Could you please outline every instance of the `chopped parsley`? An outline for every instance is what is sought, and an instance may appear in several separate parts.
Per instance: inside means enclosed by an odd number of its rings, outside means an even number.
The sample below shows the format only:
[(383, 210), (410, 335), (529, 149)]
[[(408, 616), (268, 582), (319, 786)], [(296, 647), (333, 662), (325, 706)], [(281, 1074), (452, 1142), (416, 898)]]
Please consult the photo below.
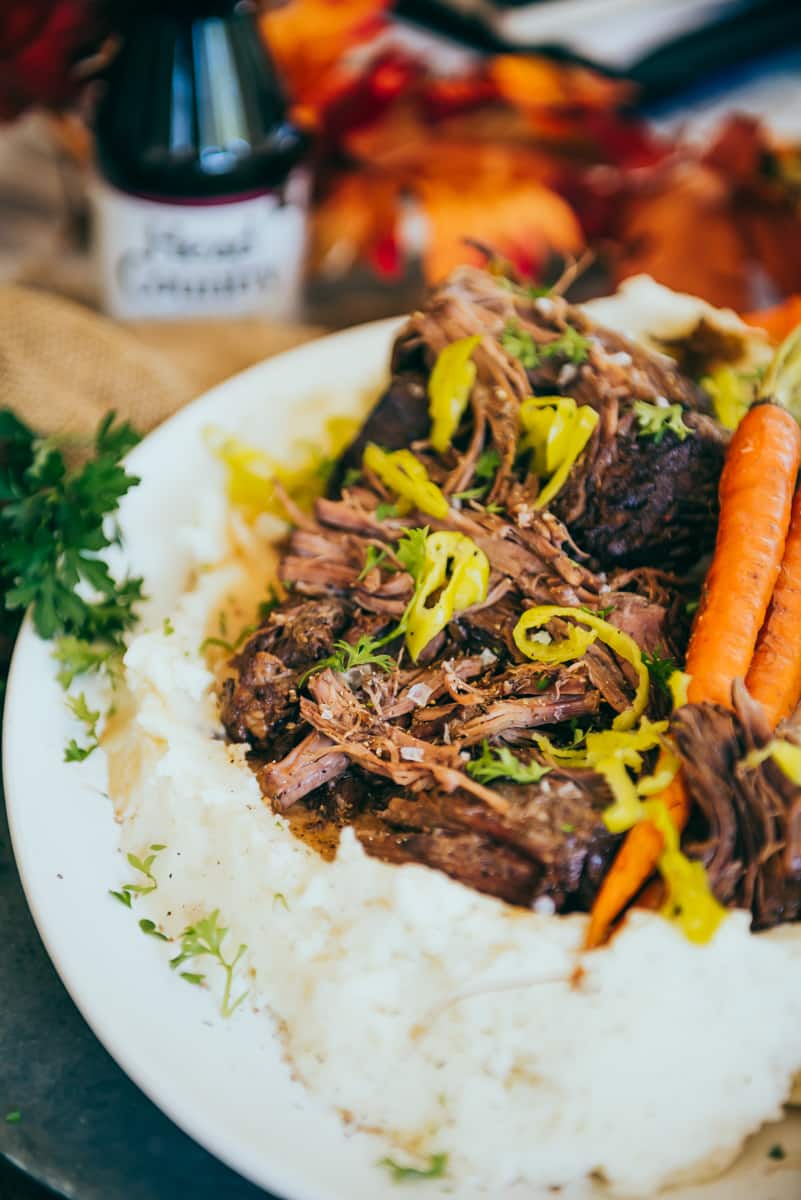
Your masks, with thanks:
[(101, 717), (101, 712), (89, 709), (85, 694), (82, 692), (76, 695), (70, 695), (66, 697), (67, 706), (78, 721), (84, 725), (88, 742), (80, 746), (75, 738), (70, 739), (65, 749), (64, 756), (64, 762), (81, 762), (90, 756), (99, 745), (98, 725)]
[(786, 1152), (782, 1145), (778, 1143), (776, 1143), (768, 1150), (767, 1155), (770, 1159), (777, 1161), (782, 1161), (787, 1157)]
[(478, 781), (486, 783), (502, 778), (521, 784), (538, 783), (551, 769), (543, 766), (535, 761), (525, 762), (516, 757), (507, 747), (492, 749), (485, 738), (480, 757), (467, 763), (467, 772)]
[(375, 518), (380, 521), (388, 518), (395, 517), (399, 515), (396, 503), (383, 501), (377, 505), (375, 512)]
[(581, 605), (580, 610), (590, 615), (596, 616), (601, 619), (606, 620), (608, 617), (614, 611), (615, 605), (610, 605), (602, 608), (594, 609), (586, 605)]
[(279, 607), (281, 602), (274, 589), (271, 588), (266, 599), (259, 604), (258, 611), (258, 620), (263, 623), (275, 609)]
[(20, 1122), (22, 1115), (20, 1110), (12, 1110), (5, 1115), (5, 1122), (8, 1124), (16, 1124)]
[(678, 403), (666, 406), (659, 406), (643, 400), (635, 400), (634, 411), (639, 427), (637, 436), (641, 438), (651, 438), (656, 445), (660, 444), (667, 432), (671, 432), (682, 442), (694, 431), (683, 423), (683, 408)]
[(493, 480), (501, 463), (501, 458), (499, 452), (493, 446), (481, 452), (476, 462), (473, 473), (475, 478), (486, 480)]
[(132, 905), (132, 897), (148, 894), (156, 890), (158, 883), (152, 872), (153, 864), (158, 854), (166, 848), (166, 844), (158, 843), (149, 845), (149, 853), (144, 859), (132, 853), (128, 853), (127, 858), (129, 865), (142, 875), (147, 882), (127, 884), (123, 885), (121, 891), (110, 891), (110, 895), (130, 909)]
[(489, 485), (484, 484), (453, 494), (453, 499), (464, 501), (474, 500), (479, 501), (486, 495)]
[(420, 578), (424, 567), (426, 554), (426, 540), (429, 534), (429, 527), (407, 528), (403, 530), (400, 538), (397, 543), (396, 556), (403, 567), (412, 577), (416, 583)]
[(560, 831), (566, 834), (570, 834), (574, 833), (576, 828), (574, 824), (566, 823), (560, 824)]
[(382, 1167), (389, 1171), (393, 1182), (398, 1183), (436, 1179), (444, 1177), (447, 1171), (448, 1155), (444, 1153), (437, 1153), (430, 1156), (428, 1168), (419, 1168), (401, 1165), (388, 1157), (382, 1158), (377, 1165)]
[[(243, 992), (234, 1001), (231, 996), (235, 969), (248, 947), (244, 944), (240, 944), (235, 955), (229, 960), (225, 957), (222, 947), (229, 930), (219, 924), (219, 908), (185, 929), (181, 937), (181, 952), (169, 962), (173, 969), (180, 967), (184, 962), (204, 956), (209, 956), (216, 960), (225, 972), (225, 983), (221, 1007), (222, 1017), (230, 1017), (248, 995), (247, 991)], [(182, 971), (181, 976), (189, 982), (198, 983), (204, 978)]]
[(657, 647), (652, 656), (643, 650), (641, 659), (648, 670), (652, 683), (666, 694), (671, 695), (669, 684), (670, 677), (676, 669), (676, 664), (674, 658), (667, 656), (663, 656)]
[(573, 364), (580, 364), (586, 361), (589, 351), (589, 340), (573, 327), (568, 325), (556, 339), (545, 343), (536, 343), (531, 334), (514, 322), (509, 322), (501, 335), (501, 344), (507, 353), (518, 360), (525, 369), (532, 370), (551, 357), (562, 357)]
[(362, 472), (360, 468), (351, 467), (346, 470), (342, 480), (342, 488), (349, 488), (354, 486), (362, 480)]
[(144, 918), (139, 921), (139, 926), (142, 932), (163, 941), (171, 941), (157, 926), (152, 920)]
[[(361, 571), (357, 577), (357, 582), (361, 581), (373, 568), (381, 566), (386, 558), (388, 553), (386, 549), (379, 549), (372, 544), (367, 546), (365, 556), (364, 565)], [(391, 564), (384, 569), (392, 569)]]
[[(223, 637), (210, 636), (204, 639), (199, 648), (199, 652), (202, 653), (210, 646), (217, 646), (223, 649), (227, 652), (232, 653), (245, 641), (247, 637), (258, 629), (258, 625), (248, 624), (242, 628), (234, 640), (228, 640)], [(224, 615), (225, 614), (221, 614), (221, 619)]]
[(273, 897), (273, 906), (279, 904), (287, 911), (289, 911), (289, 905), (285, 895), (281, 892), (276, 892)]
[(169, 617), (165, 617), (163, 622), (162, 631), (164, 636), (172, 636), (175, 632), (174, 625)]
[(378, 648), (385, 643), (386, 639), (375, 639), (363, 633), (354, 645), (342, 640), (334, 641), (334, 652), (311, 667), (297, 682), (300, 688), (311, 675), (330, 667), (334, 672), (343, 673), (355, 667), (366, 665), (373, 665), (386, 672), (390, 672), (397, 664), (391, 655), (377, 653)]

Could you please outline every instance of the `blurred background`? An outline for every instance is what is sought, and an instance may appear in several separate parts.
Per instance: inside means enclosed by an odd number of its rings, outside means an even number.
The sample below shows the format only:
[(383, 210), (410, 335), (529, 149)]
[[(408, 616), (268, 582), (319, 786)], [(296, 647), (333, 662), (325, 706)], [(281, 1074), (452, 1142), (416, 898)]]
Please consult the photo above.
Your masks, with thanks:
[[(574, 258), (583, 262), (573, 295), (602, 294), (636, 271), (744, 312), (774, 304), (801, 289), (801, 5), (777, 0), (545, 0), (523, 3), (477, 0), (293, 0), (259, 5), (228, 0), (4, 0), (0, 7), (0, 281), (51, 291), (124, 318), (259, 316), (337, 326), (402, 311), (456, 264), (496, 256), (536, 282), (548, 283)], [(221, 258), (235, 267), (233, 283), (220, 282)]]

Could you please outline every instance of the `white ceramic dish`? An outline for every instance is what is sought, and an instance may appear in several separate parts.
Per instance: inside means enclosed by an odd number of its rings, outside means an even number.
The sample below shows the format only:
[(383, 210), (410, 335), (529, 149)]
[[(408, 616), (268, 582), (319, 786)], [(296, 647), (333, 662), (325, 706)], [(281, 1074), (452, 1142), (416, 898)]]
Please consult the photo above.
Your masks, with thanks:
[[(48, 648), (26, 623), (14, 654), (6, 704), (4, 743), (5, 787), (14, 848), (29, 903), (46, 947), (70, 993), (100, 1040), (142, 1089), (182, 1128), (241, 1173), (287, 1200), (389, 1200), (398, 1196), (397, 1185), (374, 1168), (380, 1150), (367, 1134), (346, 1134), (338, 1118), (310, 1099), (291, 1078), (265, 1015), (241, 1009), (230, 1022), (219, 1017), (208, 993), (186, 987), (165, 965), (130, 913), (107, 896), (120, 877), (116, 827), (105, 791), (104, 766), (100, 753), (79, 768), (62, 762), (63, 748), (71, 732)], [(123, 502), (126, 563), (145, 576), (150, 602), (143, 621), (161, 619), (183, 587), (186, 564), (174, 535), (188, 521), (211, 471), (202, 432), (209, 423), (248, 436), (277, 456), (288, 453), (293, 443), (316, 435), (328, 413), (363, 413), (384, 378), (396, 321), (355, 328), (281, 355), (230, 380), (188, 407), (146, 439), (129, 460), (143, 481)], [(726, 1178), (670, 1193), (678, 1200), (793, 1200), (801, 1193), (801, 1121), (792, 1119), (761, 1134)], [(474, 1200), (487, 1194), (445, 1181), (420, 1184), (420, 1194)], [(545, 1195), (519, 1185), (493, 1200), (548, 1200)], [(781, 1164), (768, 1158), (767, 1149), (776, 1141), (782, 1144), (788, 1156)], [(598, 1190), (562, 1190), (562, 1200), (601, 1194)]]

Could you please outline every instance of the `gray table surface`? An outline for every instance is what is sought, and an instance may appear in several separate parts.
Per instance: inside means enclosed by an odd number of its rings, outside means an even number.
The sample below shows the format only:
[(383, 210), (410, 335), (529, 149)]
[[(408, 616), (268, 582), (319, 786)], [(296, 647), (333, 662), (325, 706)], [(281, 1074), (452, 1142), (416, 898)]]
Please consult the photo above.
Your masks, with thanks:
[[(13, 858), (4, 805), (0, 795), (0, 1200), (46, 1200), (50, 1189), (69, 1200), (172, 1200), (190, 1196), (195, 1200), (270, 1200), (266, 1193), (241, 1179), (179, 1130), (134, 1085), (101, 1046), (73, 1004), (45, 952), (29, 912)], [(19, 1111), (20, 1121), (8, 1124), (6, 1114)]]

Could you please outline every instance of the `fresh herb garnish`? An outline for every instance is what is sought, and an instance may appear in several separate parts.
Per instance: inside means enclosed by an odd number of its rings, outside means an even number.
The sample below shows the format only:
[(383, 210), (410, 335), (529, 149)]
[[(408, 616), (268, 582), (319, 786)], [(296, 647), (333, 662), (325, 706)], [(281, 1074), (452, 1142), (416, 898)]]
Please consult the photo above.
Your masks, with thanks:
[[(366, 549), (364, 565), (357, 578), (358, 583), (375, 567), (379, 567), (387, 557), (387, 549), (378, 549), (375, 545), (369, 544)], [(391, 565), (384, 569), (392, 569)]]
[(386, 672), (390, 672), (397, 664), (391, 655), (376, 652), (388, 639), (375, 639), (363, 633), (354, 645), (342, 640), (335, 641), (333, 653), (315, 664), (304, 673), (298, 681), (298, 688), (302, 687), (309, 677), (329, 667), (336, 672), (343, 673), (355, 667), (367, 665), (373, 665)]
[[(123, 633), (135, 622), (134, 606), (142, 599), (142, 580), (137, 577), (116, 582), (98, 554), (120, 539), (119, 530), (108, 526), (107, 518), (117, 511), (121, 498), (139, 481), (121, 466), (121, 459), (139, 440), (131, 426), (110, 414), (101, 422), (94, 439), (94, 456), (80, 468), (68, 469), (62, 454), (52, 440), (38, 438), (7, 410), (0, 411), (0, 441), (4, 450), (0, 478), (0, 580), (7, 610), (16, 611), (31, 607), (34, 625), (42, 639), (68, 633), (85, 641), (119, 644)], [(79, 583), (89, 589), (89, 600), (78, 592)]]
[(454, 493), (452, 498), (458, 500), (464, 501), (475, 500), (480, 501), (486, 494), (489, 486), (485, 484), (474, 487), (462, 492)]
[(389, 1171), (393, 1182), (400, 1183), (441, 1178), (446, 1174), (448, 1155), (444, 1153), (437, 1153), (430, 1156), (428, 1168), (416, 1168), (399, 1164), (389, 1157), (382, 1158), (377, 1164)]
[(133, 896), (148, 894), (156, 890), (158, 883), (152, 872), (152, 867), (157, 855), (166, 848), (165, 844), (151, 844), (148, 848), (150, 852), (144, 859), (132, 853), (127, 854), (128, 864), (146, 878), (146, 883), (123, 884), (121, 891), (110, 891), (110, 895), (130, 909)]
[(574, 824), (566, 823), (560, 824), (560, 831), (566, 834), (572, 834), (576, 828)]
[(499, 452), (493, 446), (481, 452), (476, 462), (473, 473), (475, 478), (486, 480), (493, 480), (501, 463), (501, 458)]
[(230, 641), (222, 637), (211, 636), (204, 639), (199, 648), (199, 652), (202, 653), (210, 646), (217, 646), (232, 654), (245, 640), (248, 636), (256, 631), (258, 626), (250, 624), (243, 627), (234, 640)]
[(380, 501), (375, 510), (375, 518), (380, 521), (384, 519), (399, 516), (396, 503), (392, 502)]
[(170, 938), (158, 929), (157, 925), (150, 919), (144, 918), (139, 921), (139, 926), (142, 932), (163, 941), (170, 941)]
[(362, 478), (362, 472), (360, 468), (355, 467), (351, 467), (346, 470), (342, 480), (342, 488), (349, 488), (359, 483)]
[(675, 660), (669, 656), (663, 656), (657, 647), (652, 655), (647, 652), (643, 651), (642, 660), (648, 671), (651, 679), (655, 686), (659, 687), (665, 694), (670, 695), (669, 680), (676, 668)]
[(261, 623), (265, 622), (271, 613), (280, 606), (281, 602), (274, 589), (271, 588), (266, 599), (259, 604), (258, 611), (258, 618)]
[(480, 782), (490, 782), (502, 777), (521, 784), (537, 783), (550, 769), (535, 761), (525, 762), (516, 757), (507, 747), (492, 749), (486, 739), (483, 741), (481, 756), (467, 763), (467, 773)]
[[(181, 937), (181, 952), (170, 961), (171, 968), (176, 969), (186, 961), (205, 956), (210, 956), (216, 960), (225, 972), (225, 984), (221, 1008), (222, 1017), (230, 1017), (247, 996), (248, 992), (244, 992), (233, 1002), (231, 996), (235, 968), (247, 949), (246, 944), (240, 944), (236, 953), (230, 961), (225, 958), (221, 948), (229, 930), (219, 924), (219, 910), (216, 909), (208, 915), (185, 929)], [(192, 977), (188, 982), (199, 982), (201, 977)], [(182, 977), (187, 978), (187, 973), (182, 972)]]
[(584, 612), (604, 620), (614, 611), (615, 605), (610, 605), (602, 608), (594, 609), (586, 605), (580, 605), (580, 610)]
[(651, 438), (656, 445), (660, 444), (668, 430), (675, 434), (679, 441), (683, 441), (694, 432), (682, 421), (683, 409), (679, 403), (662, 407), (640, 399), (634, 402), (634, 411), (638, 424), (638, 438)]
[(5, 1115), (5, 1122), (8, 1124), (16, 1124), (20, 1122), (22, 1115), (20, 1110), (12, 1110)]
[(409, 528), (404, 529), (398, 541), (396, 551), (396, 557), (403, 567), (412, 577), (416, 583), (421, 577), (425, 562), (426, 552), (426, 540), (429, 534), (429, 528), (427, 527)]
[(589, 349), (589, 340), (573, 327), (568, 325), (556, 339), (545, 343), (536, 343), (531, 334), (514, 322), (509, 322), (501, 335), (501, 343), (505, 351), (511, 356), (517, 358), (525, 369), (533, 369), (549, 358), (559, 356), (575, 364), (580, 364), (587, 360)]
[(171, 620), (168, 616), (164, 618), (162, 630), (164, 636), (170, 636), (175, 633), (175, 629)]
[(123, 647), (119, 645), (110, 645), (97, 642), (89, 642), (72, 635), (64, 635), (55, 641), (52, 657), (61, 665), (57, 675), (58, 681), (65, 690), (70, 687), (76, 677), (83, 674), (104, 674), (114, 687), (119, 681), (122, 670)]
[(776, 1143), (768, 1150), (767, 1155), (770, 1159), (777, 1161), (783, 1161), (786, 1157), (786, 1152), (781, 1144)]
[(180, 977), (190, 983), (196, 985), (201, 985), (204, 983), (206, 976), (200, 973), (186, 972), (180, 972)]
[(504, 510), (504, 506), (495, 502), (490, 502), (484, 506), (487, 513), (494, 514), (501, 514)]
[(281, 892), (275, 892), (273, 899), (273, 905), (279, 904), (287, 911), (289, 911), (289, 905), (285, 895)]
[(76, 739), (71, 738), (65, 749), (64, 756), (64, 762), (81, 762), (90, 756), (99, 745), (98, 723), (101, 717), (100, 711), (91, 710), (88, 705), (85, 694), (82, 692), (76, 695), (68, 695), (66, 699), (67, 705), (73, 714), (85, 727), (86, 735), (90, 741), (84, 746), (79, 745)]

